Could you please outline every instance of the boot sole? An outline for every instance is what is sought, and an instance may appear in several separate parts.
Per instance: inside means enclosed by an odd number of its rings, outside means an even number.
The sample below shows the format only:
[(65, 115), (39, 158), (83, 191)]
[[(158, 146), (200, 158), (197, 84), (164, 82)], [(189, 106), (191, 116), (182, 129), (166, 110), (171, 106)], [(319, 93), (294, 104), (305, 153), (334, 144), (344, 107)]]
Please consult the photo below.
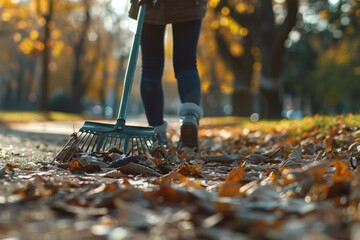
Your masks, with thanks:
[(198, 146), (198, 130), (196, 126), (194, 124), (190, 123), (183, 123), (180, 130), (181, 132), (181, 136), (182, 146), (184, 146), (192, 148), (197, 148)]

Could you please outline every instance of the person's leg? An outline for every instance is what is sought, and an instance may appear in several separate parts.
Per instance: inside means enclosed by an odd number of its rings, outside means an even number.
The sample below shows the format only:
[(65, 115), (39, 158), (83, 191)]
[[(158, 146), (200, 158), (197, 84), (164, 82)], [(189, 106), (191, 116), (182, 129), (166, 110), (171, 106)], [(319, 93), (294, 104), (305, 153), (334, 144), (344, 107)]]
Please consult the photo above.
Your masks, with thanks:
[(197, 20), (186, 22), (173, 24), (173, 36), (174, 42), (173, 57), (173, 61), (175, 76), (177, 80), (178, 88), (180, 99), (182, 103), (191, 102), (199, 105), (201, 97), (201, 89), (200, 80), (197, 68), (197, 47), (198, 41), (201, 25), (202, 20)]
[(178, 149), (185, 146), (198, 149), (198, 127), (199, 121), (203, 114), (202, 110), (199, 105), (201, 98), (201, 87), (200, 80), (197, 68), (197, 47), (201, 24), (201, 20), (197, 20), (188, 22), (173, 24), (173, 32), (174, 44), (173, 59), (175, 76), (177, 81), (180, 98), (182, 104), (179, 111), (181, 127), (180, 131), (181, 133)]
[(163, 124), (163, 105), (164, 105), (162, 85), (161, 83), (164, 65), (164, 37), (165, 25), (157, 25), (144, 23), (143, 27), (141, 41), (142, 70), (141, 83), (141, 95), (149, 125), (156, 126)]
[(160, 145), (167, 144), (166, 130), (167, 124), (163, 118), (164, 99), (163, 98), (162, 79), (164, 64), (164, 37), (165, 25), (157, 25), (144, 23), (142, 32), (141, 41), (142, 68), (141, 85), (141, 95), (147, 119), (150, 126), (153, 126)]

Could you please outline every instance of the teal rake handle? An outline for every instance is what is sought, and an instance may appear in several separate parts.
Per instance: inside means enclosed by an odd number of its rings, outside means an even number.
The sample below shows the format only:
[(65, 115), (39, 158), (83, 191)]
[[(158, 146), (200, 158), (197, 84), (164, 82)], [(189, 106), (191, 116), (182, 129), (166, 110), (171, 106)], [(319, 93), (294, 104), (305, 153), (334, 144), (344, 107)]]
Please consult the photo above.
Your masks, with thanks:
[(118, 113), (117, 122), (114, 128), (118, 128), (124, 126), (125, 122), (125, 118), (127, 113), (128, 103), (135, 74), (136, 64), (138, 57), (139, 47), (141, 38), (141, 34), (145, 15), (146, 9), (146, 4), (142, 4), (139, 8), (136, 31), (134, 36), (130, 52), (128, 65), (126, 71), (124, 81), (123, 91)]

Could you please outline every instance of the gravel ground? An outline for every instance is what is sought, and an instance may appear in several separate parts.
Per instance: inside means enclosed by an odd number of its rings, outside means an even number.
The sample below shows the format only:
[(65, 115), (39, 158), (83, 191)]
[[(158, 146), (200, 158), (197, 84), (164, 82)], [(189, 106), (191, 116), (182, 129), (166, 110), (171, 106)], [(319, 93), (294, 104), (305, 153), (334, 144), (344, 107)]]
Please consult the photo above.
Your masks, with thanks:
[(30, 165), (36, 162), (51, 162), (57, 152), (60, 151), (61, 147), (70, 135), (65, 135), (45, 133), (35, 133), (18, 131), (18, 130), (0, 128), (0, 165), (3, 166), (9, 163), (13, 163), (18, 164), (22, 166)]
[(55, 218), (52, 211), (41, 201), (29, 204), (25, 203), (16, 203), (12, 204), (10, 197), (15, 190), (18, 190), (29, 183), (28, 177), (20, 178), (21, 175), (30, 177), (32, 172), (44, 166), (48, 166), (56, 154), (61, 148), (70, 135), (50, 133), (50, 129), (48, 128), (41, 132), (38, 124), (32, 123), (33, 124), (16, 125), (9, 127), (0, 126), (0, 169), (9, 164), (14, 164), (16, 168), (13, 175), (8, 171), (7, 174), (0, 176), (0, 239), (79, 239), (87, 236), (83, 234), (81, 236), (72, 226), (72, 221), (61, 220)]
[[(13, 124), (9, 127), (0, 126), (0, 239), (163, 239), (336, 239), (360, 239), (359, 224), (359, 169), (349, 168), (349, 156), (358, 164), (360, 131), (358, 127), (347, 127), (341, 124), (328, 126), (326, 133), (319, 128), (313, 129), (302, 142), (301, 149), (294, 137), (286, 132), (273, 131), (270, 135), (256, 132), (245, 135), (243, 129), (229, 128), (215, 128), (201, 132), (205, 137), (200, 155), (185, 151), (176, 152), (178, 158), (191, 165), (178, 164), (174, 168), (173, 151), (165, 152), (159, 150), (158, 154), (165, 154), (152, 159), (153, 163), (163, 155), (165, 161), (159, 163), (163, 170), (174, 169), (163, 177), (129, 174), (125, 177), (116, 170), (97, 173), (71, 171), (69, 166), (65, 169), (50, 163), (74, 132), (82, 126), (83, 122), (44, 122), (40, 123)], [(287, 176), (293, 176), (289, 185), (280, 185), (282, 180), (290, 180)], [(169, 122), (173, 129), (179, 129), (175, 122)], [(72, 164), (72, 171), (78, 166), (75, 160)], [(260, 147), (252, 151), (249, 147), (256, 146)], [(141, 125), (130, 121), (128, 125)], [(236, 137), (241, 129), (241, 138)], [(335, 150), (328, 151), (329, 146)]]
[[(34, 186), (35, 192), (41, 190), (44, 183), (48, 182), (52, 184), (64, 182), (65, 184), (76, 183), (83, 181), (90, 185), (99, 184), (102, 182), (114, 182), (114, 179), (83, 178), (70, 175), (69, 172), (51, 164), (53, 159), (71, 137), (71, 134), (82, 126), (83, 122), (31, 122), (24, 124), (12, 124), (9, 126), (0, 125), (0, 239), (67, 239), (112, 239), (111, 234), (104, 238), (97, 228), (97, 223), (104, 221), (116, 225), (118, 219), (110, 219), (94, 218), (90, 215), (79, 215), (75, 217), (69, 217), (65, 214), (58, 214), (51, 208), (49, 203), (53, 201), (52, 197), (47, 198), (31, 199), (39, 194), (27, 191), (32, 191), (31, 186)], [(147, 236), (135, 234), (138, 236), (132, 239), (146, 239)], [(15, 166), (14, 170), (4, 168), (8, 164)], [(128, 124), (139, 125), (143, 123), (138, 123), (133, 121)], [(15, 197), (20, 195), (22, 199), (11, 199)], [(114, 229), (114, 235), (119, 235)]]

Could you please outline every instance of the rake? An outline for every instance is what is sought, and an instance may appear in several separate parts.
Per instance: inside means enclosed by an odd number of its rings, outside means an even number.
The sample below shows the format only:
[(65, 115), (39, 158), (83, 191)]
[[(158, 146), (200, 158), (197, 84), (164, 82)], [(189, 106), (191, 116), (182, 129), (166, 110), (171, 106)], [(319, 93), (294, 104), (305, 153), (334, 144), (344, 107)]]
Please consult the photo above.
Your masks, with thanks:
[(129, 126), (125, 125), (125, 119), (127, 111), (128, 103), (135, 73), (135, 68), (138, 56), (142, 28), (146, 9), (146, 4), (140, 5), (137, 21), (136, 31), (134, 35), (130, 52), (128, 65), (126, 71), (124, 81), (124, 85), (117, 119), (115, 124), (110, 124), (87, 121), (84, 124), (77, 133), (73, 135), (71, 139), (67, 143), (53, 161), (62, 162), (69, 162), (75, 154), (79, 152), (84, 153), (98, 153), (105, 152), (113, 148), (115, 148), (127, 155), (141, 155), (149, 153), (153, 145), (154, 129), (151, 127)]

